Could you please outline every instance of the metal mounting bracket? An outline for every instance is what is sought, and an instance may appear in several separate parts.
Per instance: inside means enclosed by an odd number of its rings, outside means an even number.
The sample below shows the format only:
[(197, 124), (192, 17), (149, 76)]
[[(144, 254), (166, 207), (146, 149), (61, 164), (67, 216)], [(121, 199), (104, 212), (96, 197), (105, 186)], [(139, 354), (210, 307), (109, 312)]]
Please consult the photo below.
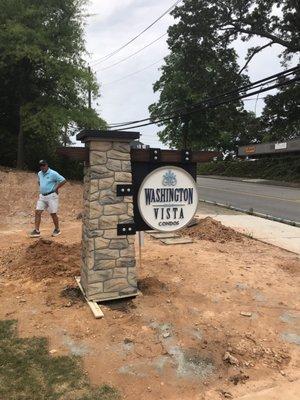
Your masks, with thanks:
[(183, 149), (181, 152), (182, 157), (181, 155), (182, 161), (183, 163), (187, 163), (191, 162), (192, 156), (192, 151), (187, 149)]
[(118, 224), (117, 227), (117, 234), (118, 236), (123, 235), (135, 235), (136, 231), (135, 224), (133, 223), (126, 223), (122, 224)]
[(160, 162), (161, 160), (161, 149), (157, 148), (151, 148), (150, 151), (150, 161), (155, 162)]
[(133, 194), (133, 186), (130, 184), (117, 184), (116, 187), (117, 196), (132, 196)]

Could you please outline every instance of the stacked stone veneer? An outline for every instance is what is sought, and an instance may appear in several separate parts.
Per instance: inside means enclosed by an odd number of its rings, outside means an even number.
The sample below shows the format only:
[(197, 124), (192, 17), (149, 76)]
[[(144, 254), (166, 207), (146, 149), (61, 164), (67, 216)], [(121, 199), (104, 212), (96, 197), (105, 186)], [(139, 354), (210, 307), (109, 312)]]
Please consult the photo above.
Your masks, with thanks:
[(137, 294), (137, 284), (135, 266), (135, 259), (134, 236), (117, 236), (117, 223), (133, 222), (133, 212), (132, 197), (116, 197), (116, 185), (124, 183), (129, 185), (132, 181), (130, 155), (130, 147), (128, 142), (101, 140), (92, 140), (85, 145), (89, 148), (89, 164), (85, 166), (84, 183), (84, 203), (82, 244), (83, 265), (81, 273), (81, 284), (89, 300), (106, 300), (133, 295)]

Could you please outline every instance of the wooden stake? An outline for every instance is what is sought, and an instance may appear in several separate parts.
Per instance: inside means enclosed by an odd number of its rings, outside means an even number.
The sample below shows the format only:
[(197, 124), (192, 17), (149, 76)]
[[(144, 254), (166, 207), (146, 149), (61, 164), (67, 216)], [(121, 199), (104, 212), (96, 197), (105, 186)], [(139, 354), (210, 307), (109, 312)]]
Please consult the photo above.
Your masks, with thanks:
[(80, 277), (75, 277), (75, 279), (84, 297), (92, 312), (95, 318), (98, 319), (104, 317), (104, 315), (101, 309), (97, 303), (93, 301), (88, 300), (86, 297), (83, 289), (80, 282)]

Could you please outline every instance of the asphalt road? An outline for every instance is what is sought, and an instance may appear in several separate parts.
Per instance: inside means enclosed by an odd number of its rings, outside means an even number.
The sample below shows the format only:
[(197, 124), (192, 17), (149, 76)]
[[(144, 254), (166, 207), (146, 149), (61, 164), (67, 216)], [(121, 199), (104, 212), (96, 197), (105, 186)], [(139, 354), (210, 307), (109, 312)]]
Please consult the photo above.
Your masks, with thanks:
[(254, 208), (252, 210), (277, 217), (300, 222), (300, 189), (280, 186), (276, 186), (249, 182), (208, 178), (204, 177), (198, 177), (197, 181), (199, 192), (199, 198), (225, 204), (227, 204), (244, 209)]

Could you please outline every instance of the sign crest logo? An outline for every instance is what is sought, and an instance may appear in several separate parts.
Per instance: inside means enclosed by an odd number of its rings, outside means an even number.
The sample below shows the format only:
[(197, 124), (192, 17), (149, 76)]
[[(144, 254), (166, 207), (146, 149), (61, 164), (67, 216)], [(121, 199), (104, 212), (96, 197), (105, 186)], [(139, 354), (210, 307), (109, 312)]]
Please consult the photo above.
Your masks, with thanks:
[(170, 170), (163, 175), (162, 185), (165, 186), (176, 186), (177, 182), (176, 175)]

